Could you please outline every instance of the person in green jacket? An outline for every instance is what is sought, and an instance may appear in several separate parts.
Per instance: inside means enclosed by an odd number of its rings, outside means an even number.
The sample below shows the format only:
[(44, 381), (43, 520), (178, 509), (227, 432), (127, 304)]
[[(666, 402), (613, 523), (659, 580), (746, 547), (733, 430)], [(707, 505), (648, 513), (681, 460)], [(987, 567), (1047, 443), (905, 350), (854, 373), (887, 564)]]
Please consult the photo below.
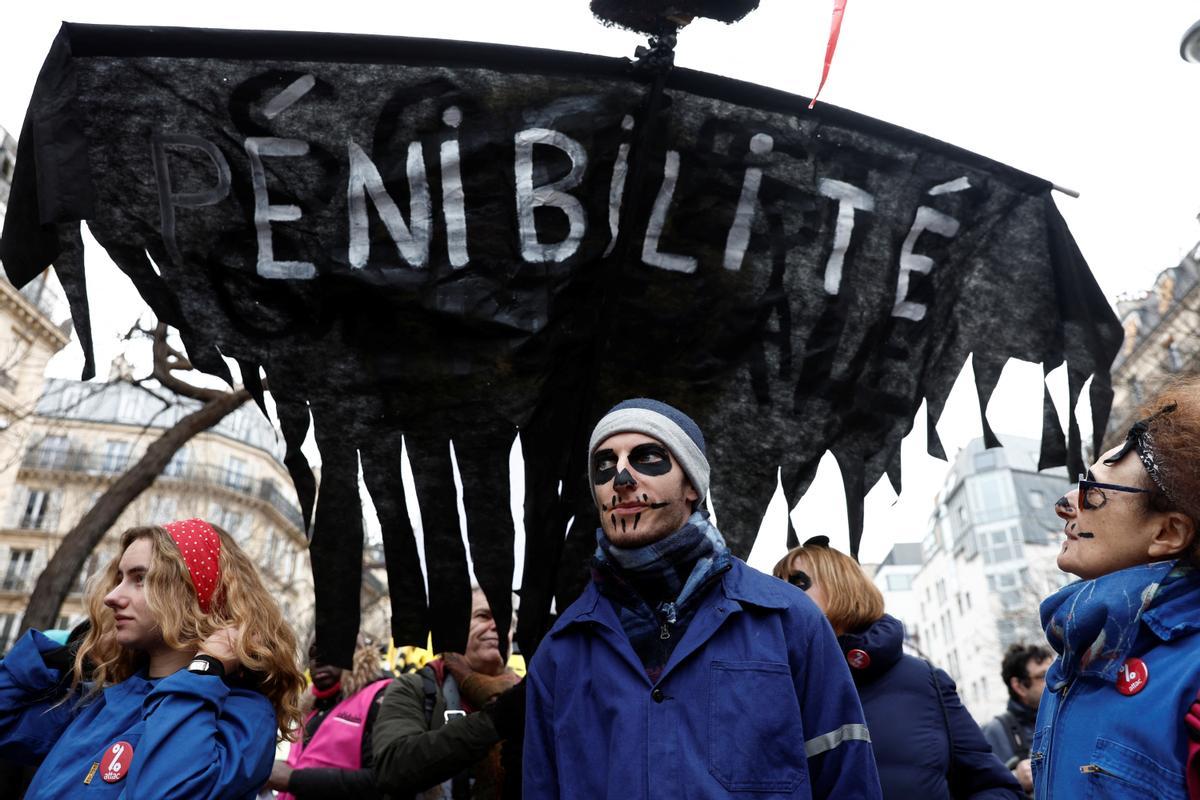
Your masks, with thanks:
[(520, 796), (520, 758), (524, 718), (524, 683), (506, 667), (504, 654), (488, 602), (482, 590), (474, 589), (471, 617), (465, 653), (446, 653), (417, 672), (401, 676), (386, 689), (373, 732), (374, 763), (379, 787), (394, 798), (516, 798)]

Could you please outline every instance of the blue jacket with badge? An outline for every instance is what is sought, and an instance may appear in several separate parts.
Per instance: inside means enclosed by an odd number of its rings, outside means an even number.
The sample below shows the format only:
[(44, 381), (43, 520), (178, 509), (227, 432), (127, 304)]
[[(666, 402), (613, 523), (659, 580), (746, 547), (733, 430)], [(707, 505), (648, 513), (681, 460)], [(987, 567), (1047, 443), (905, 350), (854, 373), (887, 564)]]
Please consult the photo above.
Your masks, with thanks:
[(858, 696), (832, 630), (818, 608), (798, 589), (754, 570), (735, 558), (732, 567), (708, 590), (656, 683), (652, 683), (624, 633), (613, 604), (593, 583), (561, 617), (538, 649), (529, 673), (524, 760), (524, 797), (528, 800), (558, 799), (669, 800), (820, 798), (881, 798), (879, 782)]
[(838, 641), (851, 667), (865, 713), (886, 800), (949, 800), (955, 798), (978, 800), (1019, 800), (1024, 797), (1013, 774), (996, 758), (972, 717), (963, 706), (951, 677), (922, 659), (903, 653), (904, 627), (898, 619), (886, 614), (863, 630), (840, 636)]
[[(229, 687), (223, 680), (182, 670), (154, 682), (137, 674), (80, 704), (78, 693), (59, 703), (62, 695), (48, 696), (60, 685), (61, 672), (47, 667), (41, 656), (59, 645), (36, 631), (27, 632), (0, 663), (0, 756), (24, 764), (44, 759), (25, 797), (43, 800), (102, 798), (184, 798), (191, 800), (254, 798), (268, 778), (274, 758), (276, 722), (274, 711), (267, 697), (249, 689)], [(123, 743), (116, 768), (106, 779), (100, 765), (113, 746)]]
[(1181, 563), (1161, 562), (1122, 570), (1097, 579), (1072, 583), (1042, 603), (1042, 617), (1048, 640), (1060, 655), (1047, 674), (1047, 688), (1040, 703), (1031, 756), (1037, 798), (1105, 798), (1183, 800), (1188, 797), (1185, 776), (1188, 740), (1184, 718), (1200, 687), (1200, 582), (1200, 573)]

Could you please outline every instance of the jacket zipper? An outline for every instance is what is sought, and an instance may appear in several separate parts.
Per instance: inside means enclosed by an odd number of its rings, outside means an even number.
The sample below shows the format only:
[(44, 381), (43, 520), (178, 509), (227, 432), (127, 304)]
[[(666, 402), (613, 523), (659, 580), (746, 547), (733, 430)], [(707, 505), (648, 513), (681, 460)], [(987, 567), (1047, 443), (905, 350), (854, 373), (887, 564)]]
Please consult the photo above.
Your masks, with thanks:
[[(1059, 718), (1064, 709), (1069, 691), (1073, 684), (1073, 680), (1063, 687), (1061, 697), (1055, 711), (1053, 719), (1051, 721), (1051, 729), (1052, 733), (1047, 742), (1044, 754), (1044, 758), (1046, 770), (1046, 788), (1053, 786), (1053, 772), (1054, 764), (1051, 758), (1051, 750), (1054, 739), (1053, 732), (1059, 730)], [(1035, 792), (1037, 788), (1035, 785)]]
[(1110, 777), (1118, 777), (1113, 773), (1109, 772), (1099, 765), (1094, 763), (1092, 764), (1085, 764), (1079, 768), (1081, 773), (1086, 774), (1098, 774)]

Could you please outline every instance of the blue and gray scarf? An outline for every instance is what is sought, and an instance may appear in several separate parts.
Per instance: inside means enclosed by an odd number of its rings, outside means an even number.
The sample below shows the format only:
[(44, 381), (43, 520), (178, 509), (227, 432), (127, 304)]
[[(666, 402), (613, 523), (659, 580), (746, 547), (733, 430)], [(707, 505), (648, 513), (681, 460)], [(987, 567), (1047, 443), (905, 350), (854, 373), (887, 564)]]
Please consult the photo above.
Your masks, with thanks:
[(1042, 624), (1049, 643), (1060, 655), (1047, 673), (1046, 684), (1051, 691), (1057, 691), (1077, 677), (1086, 676), (1112, 682), (1129, 655), (1137, 638), (1144, 613), (1158, 602), (1165, 601), (1177, 591), (1192, 591), (1194, 569), (1182, 561), (1165, 561), (1127, 568), (1095, 579), (1070, 584), (1044, 600), (1040, 607)]
[(732, 557), (719, 531), (710, 523), (706, 512), (696, 511), (679, 530), (660, 540), (637, 548), (623, 548), (612, 545), (601, 529), (597, 529), (597, 548), (593, 562), (593, 578), (601, 592), (615, 602), (622, 627), (652, 681), (656, 681), (695, 612), (704, 590), (732, 565)]

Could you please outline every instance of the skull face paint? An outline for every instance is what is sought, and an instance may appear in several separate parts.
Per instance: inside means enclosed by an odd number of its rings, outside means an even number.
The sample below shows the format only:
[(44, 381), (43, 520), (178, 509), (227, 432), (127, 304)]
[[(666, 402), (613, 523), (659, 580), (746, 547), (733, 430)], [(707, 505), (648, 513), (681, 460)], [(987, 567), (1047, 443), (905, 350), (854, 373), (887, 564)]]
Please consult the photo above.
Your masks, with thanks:
[(601, 527), (614, 546), (633, 547), (659, 540), (682, 527), (691, 513), (699, 496), (668, 449), (660, 442), (644, 434), (628, 432), (616, 434), (601, 442), (592, 456), (592, 472), (595, 486), (594, 491), (601, 516)]

